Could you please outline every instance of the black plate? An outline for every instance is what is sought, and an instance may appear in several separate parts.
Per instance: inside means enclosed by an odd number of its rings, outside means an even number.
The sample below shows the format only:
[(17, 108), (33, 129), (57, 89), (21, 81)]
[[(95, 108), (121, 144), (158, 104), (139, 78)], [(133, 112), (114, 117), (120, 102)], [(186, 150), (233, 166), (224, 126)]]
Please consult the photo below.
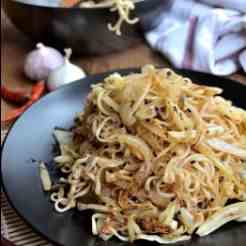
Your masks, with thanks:
[[(115, 239), (105, 242), (98, 238), (91, 236), (91, 230), (90, 219), (87, 213), (79, 212), (75, 210), (62, 214), (55, 212), (47, 194), (42, 191), (37, 165), (31, 159), (42, 160), (50, 164), (49, 167), (52, 172), (52, 164), (54, 140), (52, 134), (54, 127), (58, 126), (67, 128), (72, 126), (75, 113), (83, 110), (83, 103), (90, 88), (90, 84), (100, 81), (109, 73), (94, 76), (90, 76), (83, 80), (67, 85), (56, 91), (49, 94), (36, 103), (24, 113), (22, 117), (17, 120), (6, 138), (2, 151), (2, 164), (1, 169), (3, 186), (8, 198), (12, 205), (17, 211), (33, 228), (51, 241), (58, 244), (69, 246), (88, 246), (105, 245), (109, 246), (124, 245), (128, 244), (122, 243)], [(195, 238), (190, 241), (182, 243), (182, 245), (213, 246), (241, 246), (246, 245), (246, 225), (238, 223), (230, 223), (211, 235), (203, 238)], [(246, 89), (242, 84), (225, 79), (199, 73), (179, 71), (197, 82), (222, 87), (224, 90), (224, 96), (232, 101), (237, 105), (245, 108)], [(139, 241), (133, 245), (157, 245), (153, 243)], [(127, 74), (138, 70), (131, 69), (119, 71), (123, 74)]]

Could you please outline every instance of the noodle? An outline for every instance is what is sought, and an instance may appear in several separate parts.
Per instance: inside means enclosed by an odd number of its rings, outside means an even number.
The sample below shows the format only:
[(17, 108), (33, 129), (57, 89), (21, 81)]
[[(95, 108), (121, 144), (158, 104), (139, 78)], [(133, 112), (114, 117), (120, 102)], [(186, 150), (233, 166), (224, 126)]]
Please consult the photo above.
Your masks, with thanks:
[(92, 218), (92, 233), (106, 240), (114, 236), (123, 241), (131, 241), (142, 239), (163, 243), (170, 243), (189, 239), (191, 234), (196, 233), (201, 236), (207, 235), (231, 220), (246, 221), (246, 111), (235, 107), (217, 95), (221, 90), (217, 88), (197, 85), (167, 69), (156, 69), (152, 66), (145, 66), (141, 73), (122, 77), (118, 74), (110, 75), (104, 82), (93, 86), (84, 111), (77, 117), (72, 138), (64, 139), (60, 138), (61, 155), (54, 159), (63, 174), (58, 190), (51, 193), (51, 199), (55, 204), (55, 209), (60, 213), (76, 207), (80, 210), (90, 209), (95, 212)]
[(66, 7), (73, 7), (78, 5), (78, 3), (80, 7), (86, 7), (88, 8), (100, 6), (105, 6), (103, 5), (104, 3), (106, 7), (108, 3), (109, 5), (110, 3), (110, 12), (117, 12), (117, 13), (119, 17), (116, 23), (115, 24), (109, 23), (107, 28), (111, 31), (115, 32), (116, 35), (121, 35), (121, 28), (124, 22), (130, 25), (132, 25), (136, 24), (139, 20), (140, 19), (136, 17), (131, 19), (130, 16), (131, 12), (135, 9), (135, 5), (134, 0), (109, 0), (111, 1), (105, 0), (94, 0), (90, 1), (86, 0), (82, 1), (78, 0), (62, 0), (61, 2), (61, 6)]
[(112, 7), (109, 11), (113, 12), (117, 11), (119, 15), (119, 18), (117, 22), (113, 26), (110, 22), (108, 25), (109, 30), (114, 32), (118, 35), (121, 35), (121, 27), (124, 21), (125, 22), (131, 25), (135, 24), (140, 20), (137, 18), (130, 19), (130, 12), (135, 9), (135, 6), (133, 1), (131, 0), (112, 0)]

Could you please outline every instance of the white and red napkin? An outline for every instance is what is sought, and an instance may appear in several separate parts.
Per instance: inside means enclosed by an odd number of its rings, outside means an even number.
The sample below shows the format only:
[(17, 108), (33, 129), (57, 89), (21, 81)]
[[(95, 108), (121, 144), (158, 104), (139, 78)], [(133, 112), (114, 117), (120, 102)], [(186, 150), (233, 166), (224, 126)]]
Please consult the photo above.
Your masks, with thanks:
[(242, 68), (246, 73), (246, 0), (174, 0), (171, 9), (163, 12), (162, 20), (158, 27), (153, 30), (147, 32), (145, 36), (151, 47), (159, 51), (165, 55), (175, 67), (211, 73), (217, 75), (228, 75), (233, 73)]

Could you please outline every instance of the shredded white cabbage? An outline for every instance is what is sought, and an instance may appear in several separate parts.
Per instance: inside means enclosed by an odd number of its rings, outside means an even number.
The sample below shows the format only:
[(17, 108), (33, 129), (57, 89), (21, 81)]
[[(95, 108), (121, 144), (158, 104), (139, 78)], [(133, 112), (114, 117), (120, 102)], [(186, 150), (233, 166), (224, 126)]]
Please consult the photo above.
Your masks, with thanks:
[(39, 168), (41, 180), (44, 192), (45, 191), (50, 191), (50, 190), (52, 186), (52, 182), (48, 171), (44, 163), (42, 161), (39, 165)]
[(170, 238), (167, 237), (167, 238), (154, 235), (138, 235), (137, 239), (142, 239), (144, 240), (157, 242), (161, 244), (166, 244), (177, 243), (177, 242), (189, 240), (192, 237), (188, 236), (182, 236)]
[(229, 205), (223, 208), (214, 214), (206, 221), (200, 226), (196, 233), (200, 236), (204, 236), (207, 235), (220, 227), (224, 224), (230, 221), (235, 220), (242, 220), (240, 219), (246, 216), (246, 202), (240, 202), (230, 205)]
[(246, 148), (244, 149), (237, 146), (233, 144), (228, 143), (220, 139), (214, 138), (216, 139), (211, 139), (207, 140), (207, 142), (210, 146), (216, 150), (227, 153), (237, 156), (242, 159), (245, 160), (246, 160)]

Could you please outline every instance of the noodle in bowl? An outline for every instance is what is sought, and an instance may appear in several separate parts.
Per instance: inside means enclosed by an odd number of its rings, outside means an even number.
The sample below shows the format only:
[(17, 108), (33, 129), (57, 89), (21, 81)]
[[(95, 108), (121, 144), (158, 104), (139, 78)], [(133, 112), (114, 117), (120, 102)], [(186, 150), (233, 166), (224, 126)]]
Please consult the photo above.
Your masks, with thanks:
[(121, 28), (124, 23), (128, 24), (129, 25), (133, 25), (139, 22), (139, 18), (137, 16), (133, 17), (130, 17), (133, 13), (135, 9), (135, 5), (144, 1), (145, 0), (96, 0), (98, 1), (92, 0), (76, 0), (72, 1), (72, 5), (69, 0), (61, 0), (59, 4), (63, 7), (70, 7), (91, 8), (109, 8), (110, 12), (116, 12), (118, 16), (118, 20), (114, 24), (112, 23), (108, 23), (108, 29), (113, 32), (117, 35), (119, 36), (123, 33), (121, 33)]
[[(73, 51), (73, 55), (99, 55), (122, 51), (123, 50), (136, 45), (143, 41), (144, 36), (144, 32), (148, 31), (154, 28), (161, 22), (163, 11), (167, 11), (171, 6), (171, 0), (147, 0), (134, 2), (134, 10), (129, 10), (129, 14), (123, 18), (133, 19), (137, 18), (140, 20), (134, 24), (129, 24), (124, 20), (120, 21), (118, 11), (110, 12), (112, 5), (104, 6), (82, 7), (64, 7), (54, 4), (52, 0), (41, 0), (37, 1), (31, 0), (3, 0), (3, 9), (13, 24), (35, 43), (40, 42), (45, 44), (62, 50), (66, 47), (70, 47)], [(122, 35), (116, 35), (116, 31), (109, 31), (109, 26), (116, 28)], [(41, 19), (46, 21), (39, 21)]]
[[(88, 97), (84, 112), (76, 117), (73, 132), (55, 130), (55, 136), (59, 143), (61, 154), (54, 159), (56, 164), (63, 174), (59, 183), (49, 187), (51, 198), (57, 211), (63, 212), (76, 207), (80, 210), (93, 210), (92, 223), (92, 233), (106, 240), (114, 236), (123, 241), (132, 241), (140, 239), (156, 241), (162, 244), (175, 242), (189, 239), (193, 233), (204, 237), (230, 221), (246, 222), (246, 111), (237, 107), (218, 95), (223, 91), (219, 88), (198, 85), (168, 69), (157, 69), (150, 65), (144, 67), (141, 73), (122, 76), (116, 73), (109, 76), (101, 83), (94, 85)], [(46, 179), (42, 178), (44, 184)]]

